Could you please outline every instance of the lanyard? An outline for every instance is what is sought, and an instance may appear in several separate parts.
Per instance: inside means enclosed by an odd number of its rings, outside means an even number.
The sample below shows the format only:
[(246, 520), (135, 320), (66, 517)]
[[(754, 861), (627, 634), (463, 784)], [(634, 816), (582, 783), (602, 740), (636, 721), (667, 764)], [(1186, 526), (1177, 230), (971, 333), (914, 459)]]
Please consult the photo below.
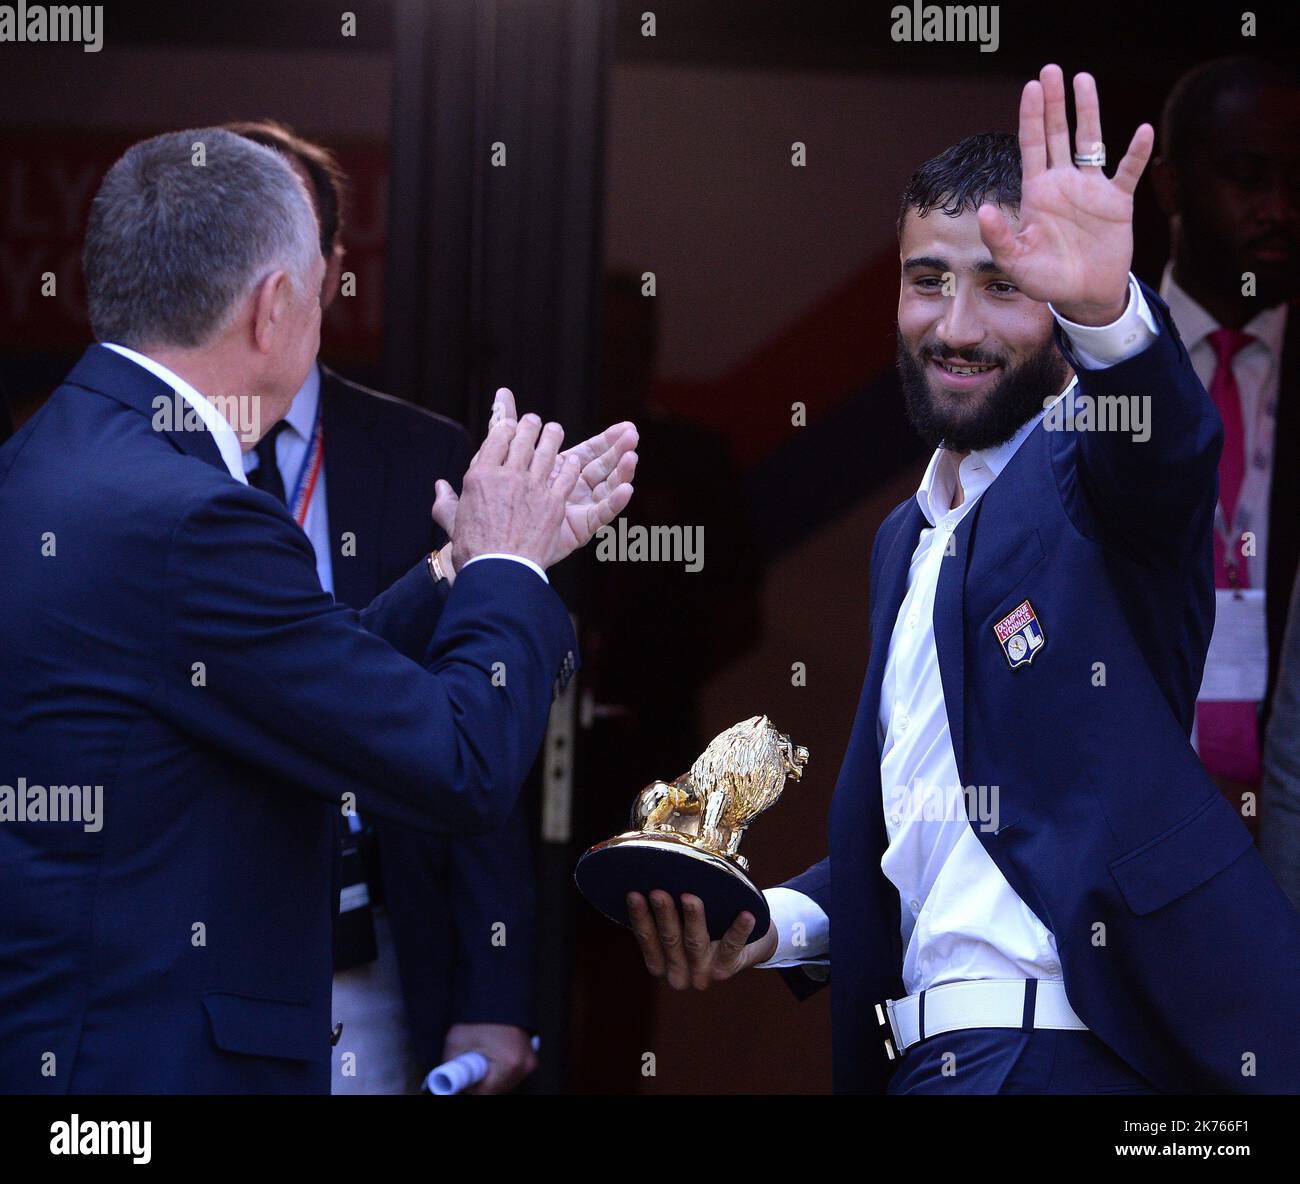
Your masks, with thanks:
[(1221, 541), (1223, 562), (1229, 587), (1241, 598), (1241, 566), (1239, 562), (1237, 549), (1249, 527), (1250, 517), (1241, 497), (1239, 495), (1233, 526), (1230, 530), (1225, 520), (1221, 501), (1215, 505), (1214, 528)]
[[(1256, 403), (1253, 454), (1244, 457), (1243, 478), (1232, 523), (1227, 522), (1222, 502), (1215, 503), (1214, 529), (1221, 541), (1224, 566), (1230, 587), (1240, 595), (1241, 581), (1241, 568), (1239, 548), (1249, 528), (1254, 510), (1265, 512), (1270, 493), (1269, 482), (1260, 482), (1258, 474), (1268, 471), (1272, 460), (1276, 422), (1276, 397), (1266, 397), (1265, 390), (1259, 390)], [(1248, 499), (1246, 492), (1248, 486), (1252, 486), (1256, 496)], [(1243, 439), (1242, 446), (1244, 451), (1247, 442)], [(1239, 399), (1241, 388), (1238, 382)]]
[(321, 410), (322, 399), (318, 401), (311, 440), (294, 485), (293, 494), (288, 503), (296, 523), (303, 529), (309, 507), (316, 488), (323, 463), (323, 430)]

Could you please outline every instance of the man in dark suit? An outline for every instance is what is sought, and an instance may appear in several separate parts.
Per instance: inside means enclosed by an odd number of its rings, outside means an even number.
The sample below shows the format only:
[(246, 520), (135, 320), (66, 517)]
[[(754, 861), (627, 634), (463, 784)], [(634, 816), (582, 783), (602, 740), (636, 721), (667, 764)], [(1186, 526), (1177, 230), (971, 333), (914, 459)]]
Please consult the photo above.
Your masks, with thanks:
[[(441, 837), (366, 818), (346, 849), (356, 846), (357, 878), (343, 889), (344, 911), (335, 949), (334, 1017), (347, 1034), (335, 1051), (332, 1092), (408, 1092), (440, 1061), (474, 1050), (488, 1057), (488, 1077), (469, 1092), (509, 1091), (533, 1070), (535, 891), (532, 853), (522, 801), (501, 829), (480, 836)], [(310, 503), (302, 507), (304, 529), (314, 546), (321, 585), (343, 604), (364, 607), (417, 557), (442, 546), (447, 537), (428, 512), (442, 479), (458, 490), (471, 453), (467, 432), (451, 420), (353, 383), (318, 362), (295, 397), (278, 440), (267, 436), (244, 460), (250, 483), (286, 494), (306, 466), (319, 407), (323, 463)], [(333, 154), (272, 120), (230, 124), (227, 129), (282, 153), (299, 174), (315, 204), (326, 268), (320, 303), (325, 312), (337, 296), (345, 254), (343, 241), (345, 177)], [(344, 532), (357, 546), (340, 545)]]
[(333, 856), (339, 821), (360, 813), (439, 833), (485, 832), (506, 819), (542, 739), (553, 695), (576, 666), (570, 623), (544, 572), (627, 503), (629, 485), (597, 497), (598, 468), (558, 450), (563, 431), (529, 416), (496, 422), (468, 471), (451, 543), (422, 559), (360, 614), (322, 591), (311, 546), (282, 502), (246, 484), (240, 456), (283, 417), (317, 354), (323, 269), (314, 214), (301, 182), (279, 155), (217, 128), (160, 136), (133, 146), (110, 170), (96, 196), (86, 236), (85, 271), (92, 325), (98, 339), (42, 409), (0, 450), (0, 593), (9, 609), (0, 628), (0, 895), (14, 903), (0, 920), (0, 1087), (3, 1092), (327, 1092), (329, 1079)]
[[(1300, 556), (1300, 331), (1288, 307), (1300, 291), (1300, 192), (1300, 88), (1293, 73), (1258, 58), (1240, 57), (1206, 62), (1180, 79), (1171, 92), (1162, 115), (1161, 156), (1152, 166), (1153, 184), (1170, 222), (1171, 254), (1159, 287), (1199, 376), (1225, 421), (1225, 442), (1219, 470), (1220, 497), (1215, 516), (1216, 621), (1197, 707), (1194, 741), (1210, 775), (1253, 830), (1258, 821), (1266, 861), (1274, 851), (1260, 798), (1262, 742), (1271, 711), (1291, 592)], [(1295, 825), (1294, 811), (1284, 811), (1274, 822), (1283, 829)]]
[(1019, 136), (975, 135), (928, 162), (911, 179), (900, 210), (899, 364), (912, 421), (936, 450), (918, 493), (891, 512), (874, 540), (868, 613), (874, 646), (830, 813), (829, 858), (767, 894), (773, 925), (749, 946), (755, 918), (746, 912), (710, 944), (698, 898), (654, 893), (628, 901), (648, 968), (679, 988), (700, 987), (755, 964), (778, 966), (801, 998), (831, 982), (836, 1090), (848, 1092), (934, 1093), (1285, 1092), (1300, 1091), (1300, 1032), (1294, 1008), (1300, 922), (1264, 866), (1241, 820), (1218, 793), (1188, 741), (1213, 616), (1211, 525), (1223, 428), (1161, 299), (1132, 277), (1132, 198), (1155, 132), (1144, 123), (1108, 180), (1095, 83), (1086, 73), (1073, 79), (1078, 123), (1072, 154), (1062, 70), (1049, 65), (1022, 92)]

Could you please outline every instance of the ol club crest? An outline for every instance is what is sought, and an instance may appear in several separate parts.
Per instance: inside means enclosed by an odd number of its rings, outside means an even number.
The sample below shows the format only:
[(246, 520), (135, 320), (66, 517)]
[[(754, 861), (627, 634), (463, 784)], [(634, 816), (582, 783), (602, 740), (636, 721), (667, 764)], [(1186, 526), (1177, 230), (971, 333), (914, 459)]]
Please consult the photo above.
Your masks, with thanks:
[(1035, 657), (1045, 644), (1045, 634), (1030, 602), (1026, 599), (1010, 613), (994, 624), (994, 632), (1011, 668), (1031, 664)]

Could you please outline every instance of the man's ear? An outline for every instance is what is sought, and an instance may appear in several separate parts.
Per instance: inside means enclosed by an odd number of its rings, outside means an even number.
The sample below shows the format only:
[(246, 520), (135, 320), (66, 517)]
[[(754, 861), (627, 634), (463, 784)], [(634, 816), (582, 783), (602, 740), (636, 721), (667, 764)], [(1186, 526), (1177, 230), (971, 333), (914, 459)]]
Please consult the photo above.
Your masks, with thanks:
[(320, 301), (322, 313), (326, 311), (335, 298), (339, 293), (342, 268), (345, 251), (344, 246), (340, 243), (335, 245), (327, 261), (322, 286)]
[(1152, 185), (1159, 205), (1166, 218), (1173, 218), (1179, 211), (1178, 192), (1179, 188), (1177, 170), (1171, 162), (1162, 157), (1157, 157), (1152, 163), (1150, 173)]
[(262, 353), (270, 353), (276, 330), (282, 326), (291, 304), (292, 294), (291, 280), (285, 271), (279, 270), (268, 275), (255, 290), (253, 308), (253, 335), (255, 348)]

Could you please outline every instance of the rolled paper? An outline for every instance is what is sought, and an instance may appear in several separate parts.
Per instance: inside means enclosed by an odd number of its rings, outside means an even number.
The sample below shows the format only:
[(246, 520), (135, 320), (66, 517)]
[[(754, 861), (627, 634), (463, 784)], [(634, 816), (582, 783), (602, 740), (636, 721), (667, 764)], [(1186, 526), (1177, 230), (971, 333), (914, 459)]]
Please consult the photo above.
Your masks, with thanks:
[(456, 1094), (476, 1084), (485, 1078), (488, 1068), (488, 1059), (479, 1052), (466, 1052), (434, 1068), (425, 1078), (425, 1086), (431, 1094), (439, 1096)]
[[(483, 1054), (471, 1051), (460, 1055), (430, 1070), (424, 1082), (424, 1086), (430, 1094), (438, 1096), (453, 1095), (471, 1087), (484, 1079), (487, 1073), (489, 1062)], [(534, 1036), (530, 1042), (535, 1052), (540, 1046), (540, 1037)]]

